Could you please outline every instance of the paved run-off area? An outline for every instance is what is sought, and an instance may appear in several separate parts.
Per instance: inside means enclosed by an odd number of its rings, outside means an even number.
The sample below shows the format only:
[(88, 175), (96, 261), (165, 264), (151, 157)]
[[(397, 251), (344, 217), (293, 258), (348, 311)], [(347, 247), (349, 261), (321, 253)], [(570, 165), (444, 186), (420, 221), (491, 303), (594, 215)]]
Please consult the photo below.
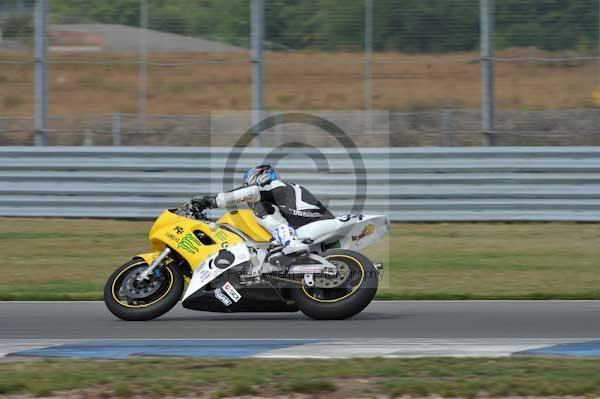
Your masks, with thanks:
[(534, 354), (600, 356), (600, 301), (393, 301), (372, 303), (362, 314), (346, 321), (314, 321), (299, 313), (222, 314), (190, 311), (178, 306), (165, 316), (151, 322), (126, 322), (118, 320), (107, 311), (102, 302), (0, 302), (0, 353), (33, 356), (57, 356), (125, 358), (132, 356), (164, 356), (169, 355), (231, 357), (348, 357), (483, 356), (507, 356), (513, 354)]

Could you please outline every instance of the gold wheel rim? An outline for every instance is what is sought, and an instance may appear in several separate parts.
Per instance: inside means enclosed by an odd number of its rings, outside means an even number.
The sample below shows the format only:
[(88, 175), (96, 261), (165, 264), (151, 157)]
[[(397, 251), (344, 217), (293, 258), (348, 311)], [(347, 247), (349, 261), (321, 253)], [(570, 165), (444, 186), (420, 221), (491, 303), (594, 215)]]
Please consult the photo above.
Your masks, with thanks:
[(142, 265), (147, 265), (147, 262), (140, 262), (133, 264), (124, 269), (117, 275), (113, 281), (111, 289), (111, 293), (114, 299), (119, 305), (130, 308), (142, 308), (150, 306), (155, 304), (162, 300), (166, 295), (170, 292), (174, 282), (174, 278), (173, 274), (169, 268), (165, 267), (169, 274), (170, 278), (169, 286), (163, 295), (162, 295), (157, 299), (149, 303), (141, 305), (132, 305), (124, 303), (116, 297), (115, 292), (115, 284), (124, 273), (130, 270), (134, 267)]
[(361, 262), (357, 259), (351, 256), (347, 255), (331, 255), (324, 258), (326, 259), (338, 257), (351, 259), (353, 261), (359, 266), (361, 272), (361, 276), (360, 280), (356, 286), (352, 288), (350, 292), (343, 296), (339, 298), (333, 299), (329, 299), (329, 300), (317, 298), (312, 295), (306, 290), (306, 286), (302, 283), (302, 289), (305, 295), (311, 299), (318, 302), (327, 303), (333, 303), (341, 301), (349, 297), (355, 293), (359, 289), (363, 282), (365, 277), (365, 273), (364, 268)]

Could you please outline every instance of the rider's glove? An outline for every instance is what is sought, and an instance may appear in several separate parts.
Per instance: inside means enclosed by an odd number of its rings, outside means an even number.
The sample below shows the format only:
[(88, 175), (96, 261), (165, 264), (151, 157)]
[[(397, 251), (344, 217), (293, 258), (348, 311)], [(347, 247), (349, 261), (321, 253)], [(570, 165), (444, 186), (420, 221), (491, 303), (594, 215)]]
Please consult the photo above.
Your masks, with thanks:
[(192, 197), (191, 202), (197, 209), (201, 210), (215, 208), (217, 207), (216, 201), (216, 197), (213, 195), (205, 195), (207, 196), (197, 197)]

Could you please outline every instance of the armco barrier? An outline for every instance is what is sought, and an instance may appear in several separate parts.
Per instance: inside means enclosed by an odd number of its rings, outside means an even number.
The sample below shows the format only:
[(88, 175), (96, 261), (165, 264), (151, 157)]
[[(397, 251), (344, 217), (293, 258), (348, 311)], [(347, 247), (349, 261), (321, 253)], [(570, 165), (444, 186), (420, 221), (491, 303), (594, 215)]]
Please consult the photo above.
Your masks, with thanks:
[[(412, 148), (360, 148), (360, 154), (349, 157), (345, 149), (335, 148), (311, 149), (301, 148), (291, 149), (247, 148), (236, 165), (227, 163), (230, 148), (132, 147), (0, 147), (0, 215), (21, 216), (153, 218), (163, 209), (183, 202), (192, 195), (218, 191), (223, 188), (223, 171), (234, 173), (237, 182), (244, 169), (267, 159), (276, 161), (284, 179), (304, 185), (329, 204), (335, 213), (349, 212), (360, 188), (366, 188), (367, 197), (363, 213), (385, 213), (396, 221), (475, 221), (544, 220), (600, 221), (600, 147)], [(367, 180), (357, 180), (356, 165), (364, 162)]]

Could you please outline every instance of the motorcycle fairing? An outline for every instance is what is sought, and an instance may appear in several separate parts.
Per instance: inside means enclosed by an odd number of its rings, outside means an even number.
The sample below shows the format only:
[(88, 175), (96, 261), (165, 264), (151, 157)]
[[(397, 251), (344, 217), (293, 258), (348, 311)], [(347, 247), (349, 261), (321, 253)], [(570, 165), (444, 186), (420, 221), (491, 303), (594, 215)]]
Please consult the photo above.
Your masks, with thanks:
[[(188, 309), (203, 311), (228, 313), (247, 312), (295, 312), (299, 310), (294, 303), (284, 298), (272, 284), (265, 282), (255, 284), (249, 287), (241, 287), (239, 284), (239, 278), (231, 273), (226, 273), (230, 275), (222, 275), (218, 277), (205, 287), (195, 292), (182, 302), (182, 306)], [(235, 302), (231, 301), (231, 304), (227, 306), (218, 299), (215, 294), (216, 290), (221, 288), (227, 281), (236, 287), (242, 297), (241, 301)]]
[(191, 280), (183, 297), (183, 302), (194, 293), (198, 291), (226, 271), (232, 268), (243, 264), (250, 261), (250, 252), (245, 244), (239, 244), (237, 245), (223, 248), (215, 254), (207, 259), (199, 266), (194, 271)]
[(388, 218), (384, 216), (364, 216), (363, 219), (358, 221), (352, 228), (340, 241), (341, 248), (360, 252), (361, 251), (374, 244), (389, 234), (390, 227), (390, 223)]
[(310, 239), (316, 243), (340, 241), (340, 248), (349, 250), (360, 251), (372, 245), (381, 239), (389, 233), (389, 219), (384, 216), (356, 215), (341, 215), (333, 219), (322, 220), (310, 223), (297, 229), (297, 234), (300, 239)]
[[(389, 219), (385, 216), (376, 215), (341, 215), (335, 218), (316, 221), (303, 226), (297, 229), (297, 236), (302, 239), (310, 239), (316, 243), (340, 241), (340, 248), (360, 251), (376, 243), (389, 233), (390, 225)], [(240, 209), (225, 213), (216, 223), (233, 226), (238, 229), (252, 240), (258, 243), (269, 242), (272, 238), (271, 234), (267, 231), (257, 222), (252, 210), (246, 209)]]
[(159, 253), (163, 251), (166, 246), (168, 246), (180, 254), (187, 262), (193, 270), (203, 263), (208, 257), (212, 256), (225, 246), (233, 247), (244, 242), (243, 238), (227, 230), (219, 228), (213, 228), (207, 223), (203, 221), (184, 217), (167, 210), (156, 220), (149, 234), (150, 241), (153, 249)]
[(248, 209), (240, 209), (227, 212), (216, 222), (219, 224), (223, 224), (233, 226), (238, 229), (252, 240), (261, 243), (270, 242), (273, 236), (262, 226), (258, 223), (252, 210)]

